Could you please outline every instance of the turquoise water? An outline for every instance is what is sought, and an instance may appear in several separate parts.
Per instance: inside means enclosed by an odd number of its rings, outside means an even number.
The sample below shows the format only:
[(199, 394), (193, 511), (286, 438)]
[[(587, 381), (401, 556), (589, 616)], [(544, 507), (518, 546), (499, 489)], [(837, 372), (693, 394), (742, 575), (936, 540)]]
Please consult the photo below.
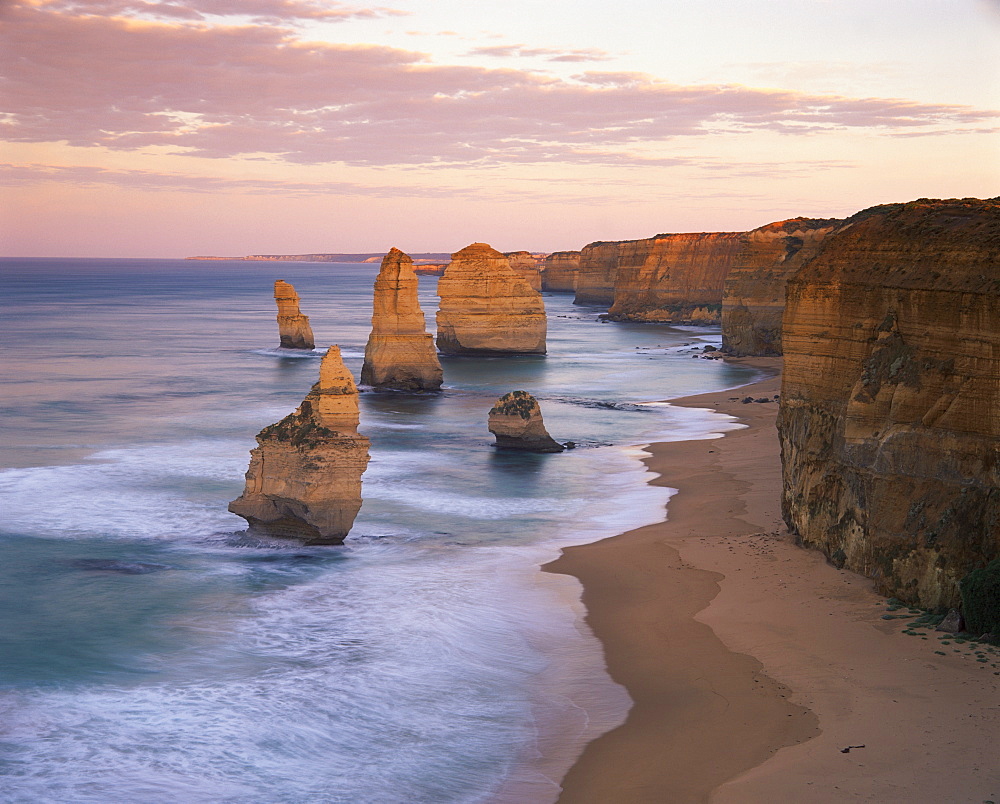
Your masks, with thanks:
[[(445, 390), (439, 397), (363, 392), (360, 430), (373, 441), (361, 512), (344, 547), (311, 547), (246, 537), (243, 521), (225, 510), (240, 492), (254, 433), (293, 410), (316, 379), (321, 351), (292, 357), (278, 350), (271, 286), (276, 277), (295, 283), (320, 344), (337, 343), (357, 377), (369, 328), (374, 265), (137, 260), (3, 260), (4, 363), (0, 477), (0, 800), (22, 802), (454, 802), (554, 800), (558, 772), (586, 740), (619, 723), (628, 707), (627, 696), (604, 675), (599, 646), (581, 623), (576, 581), (537, 571), (561, 546), (600, 538), (661, 517), (668, 492), (647, 486), (634, 444), (713, 435), (734, 425), (719, 415), (646, 403), (748, 382), (749, 370), (690, 356), (704, 344), (721, 342), (717, 331), (597, 322), (597, 310), (573, 307), (570, 295), (548, 295), (549, 354), (541, 358), (444, 358)], [(519, 388), (538, 396), (552, 436), (581, 446), (561, 455), (513, 455), (494, 451), (485, 418), (496, 397)], [(435, 279), (421, 278), (421, 300), (432, 329)]]

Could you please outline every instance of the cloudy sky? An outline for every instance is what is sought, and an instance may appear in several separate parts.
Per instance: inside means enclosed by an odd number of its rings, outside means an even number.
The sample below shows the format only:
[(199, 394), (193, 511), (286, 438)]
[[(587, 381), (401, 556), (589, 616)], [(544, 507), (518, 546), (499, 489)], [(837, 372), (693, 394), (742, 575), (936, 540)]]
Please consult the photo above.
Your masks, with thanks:
[(0, 254), (10, 256), (162, 257), (356, 251), (453, 251), (478, 240), (504, 250), (576, 249), (590, 241), (645, 237), (659, 232), (742, 230), (796, 215), (843, 216), (873, 204), (922, 198), (1000, 195), (1000, 0), (385, 0), (385, 5), (324, 0), (0, 0)]

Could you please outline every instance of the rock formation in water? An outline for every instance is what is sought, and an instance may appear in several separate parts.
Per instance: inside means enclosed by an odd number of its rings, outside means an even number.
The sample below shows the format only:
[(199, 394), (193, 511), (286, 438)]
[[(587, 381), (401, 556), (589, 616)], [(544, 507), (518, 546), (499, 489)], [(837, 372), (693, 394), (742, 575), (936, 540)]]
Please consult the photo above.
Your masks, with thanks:
[(348, 533), (361, 506), (361, 478), (369, 459), (369, 440), (357, 432), (359, 419), (358, 394), (353, 378), (344, 365), (338, 347), (331, 346), (321, 363), (319, 380), (294, 412), (277, 423), (264, 428), (257, 436), (258, 445), (252, 452), (243, 495), (229, 504), (229, 510), (247, 520), (251, 531), (273, 536), (298, 538), (313, 544), (341, 544)]
[(486, 244), (475, 243), (452, 255), (452, 260), (438, 284), (440, 308), (437, 314), (437, 345), (440, 352), (453, 355), (496, 354), (545, 354), (546, 320), (544, 305), (541, 295), (511, 269), (506, 258)]
[(546, 453), (562, 451), (566, 448), (551, 438), (544, 426), (540, 409), (537, 400), (525, 391), (512, 391), (499, 398), (489, 413), (488, 426), (489, 430), (496, 438), (496, 447), (506, 449)]
[(580, 260), (577, 272), (574, 303), (580, 305), (609, 306), (614, 300), (615, 279), (618, 268), (618, 260), (621, 242), (597, 242), (586, 245), (580, 252)]
[(816, 254), (825, 238), (843, 224), (843, 220), (796, 218), (766, 225), (750, 232), (745, 244), (736, 257), (725, 281), (722, 305), (723, 351), (736, 356), (781, 354), (781, 324), (787, 281), (805, 262)]
[(542, 281), (541, 268), (538, 257), (526, 250), (504, 253), (512, 270), (520, 276), (536, 291), (540, 292), (542, 288)]
[(382, 260), (381, 268), (374, 284), (372, 330), (366, 348), (360, 382), (376, 388), (409, 391), (438, 391), (442, 383), (442, 371), (431, 335), (426, 332), (424, 315), (418, 301), (418, 278), (414, 272), (411, 258), (394, 247)]
[(844, 228), (828, 237), (817, 255), (788, 282), (783, 324), (784, 373), (778, 422), (783, 464), (783, 509), (788, 526), (807, 545), (819, 547), (834, 563), (873, 577), (879, 591), (922, 606), (947, 607), (959, 604), (958, 581), (1000, 554), (1000, 199), (924, 200), (871, 208), (848, 219)]
[(315, 345), (313, 333), (310, 326), (308, 317), (300, 313), (299, 298), (293, 286), (282, 280), (276, 280), (274, 284), (274, 295), (278, 310), (277, 318), (280, 340), (280, 347), (294, 349), (313, 349)]
[(548, 255), (545, 260), (544, 269), (542, 273), (542, 290), (556, 292), (576, 292), (577, 276), (580, 267), (581, 253), (577, 251), (559, 251)]
[(743, 232), (718, 232), (712, 233), (663, 234), (643, 240), (625, 241), (619, 244), (618, 265), (614, 277), (614, 298), (608, 314), (612, 320), (619, 320), (684, 324), (718, 324), (720, 320), (725, 278), (747, 240), (748, 234)]

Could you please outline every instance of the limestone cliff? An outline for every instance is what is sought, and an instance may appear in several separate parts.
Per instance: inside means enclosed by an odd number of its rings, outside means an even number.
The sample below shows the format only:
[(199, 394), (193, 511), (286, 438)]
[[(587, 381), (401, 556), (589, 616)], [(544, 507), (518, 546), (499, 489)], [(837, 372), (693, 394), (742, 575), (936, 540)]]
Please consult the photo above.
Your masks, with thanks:
[(586, 245), (580, 252), (580, 259), (577, 273), (574, 303), (580, 305), (609, 306), (614, 300), (615, 279), (617, 274), (619, 254), (621, 243), (599, 241)]
[(437, 318), (437, 347), (443, 354), (544, 354), (547, 324), (542, 296), (511, 269), (506, 258), (486, 244), (475, 243), (452, 255), (452, 260), (438, 284), (438, 294), (441, 300)]
[(337, 346), (331, 346), (321, 363), (319, 380), (294, 412), (277, 423), (264, 428), (257, 436), (258, 445), (252, 452), (243, 495), (229, 504), (229, 510), (247, 520), (251, 531), (273, 536), (298, 538), (314, 544), (340, 544), (348, 533), (361, 506), (361, 478), (369, 459), (369, 440), (357, 432), (359, 420), (358, 395), (353, 378), (344, 365)]
[(542, 277), (542, 289), (551, 292), (576, 292), (577, 276), (580, 267), (581, 253), (577, 251), (561, 251), (550, 254), (546, 257)]
[(843, 220), (796, 218), (766, 225), (750, 232), (743, 247), (737, 255), (725, 281), (721, 314), (724, 352), (737, 356), (781, 354), (781, 324), (787, 281), (805, 262), (816, 254), (825, 238), (843, 224)]
[(410, 391), (438, 391), (442, 383), (442, 369), (435, 350), (432, 336), (426, 332), (424, 315), (418, 301), (418, 276), (414, 273), (412, 258), (394, 247), (382, 260), (380, 271), (374, 283), (372, 330), (366, 348), (360, 382), (377, 388)]
[(540, 292), (542, 288), (542, 282), (541, 267), (537, 256), (527, 251), (504, 252), (512, 270), (520, 276), (536, 291)]
[(276, 280), (274, 284), (274, 295), (278, 310), (277, 319), (279, 331), (280, 347), (295, 349), (313, 349), (315, 345), (313, 333), (307, 316), (301, 314), (299, 307), (299, 298), (293, 286), (282, 280)]
[(805, 544), (821, 548), (835, 563), (873, 577), (880, 591), (923, 606), (952, 606), (958, 603), (957, 583), (965, 574), (1000, 554), (1000, 199), (925, 200), (872, 208), (850, 218), (842, 230), (828, 237), (817, 255), (788, 282), (782, 334), (785, 364), (779, 419), (784, 478), (783, 505), (786, 522)]
[(720, 323), (724, 281), (729, 271), (747, 240), (747, 232), (717, 232), (710, 233), (662, 234), (651, 238), (619, 243), (618, 264), (614, 279), (614, 299), (609, 311), (609, 319), (620, 320), (690, 324), (715, 324)]
[(512, 391), (499, 398), (489, 413), (488, 428), (496, 438), (497, 448), (547, 453), (563, 451), (565, 448), (550, 436), (544, 426), (540, 409), (537, 400), (525, 391)]

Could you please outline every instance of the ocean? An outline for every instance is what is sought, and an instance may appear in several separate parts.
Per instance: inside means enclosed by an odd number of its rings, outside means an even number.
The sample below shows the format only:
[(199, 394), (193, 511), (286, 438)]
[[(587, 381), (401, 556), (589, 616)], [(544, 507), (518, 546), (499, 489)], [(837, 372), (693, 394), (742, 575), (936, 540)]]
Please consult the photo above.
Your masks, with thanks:
[[(630, 699), (605, 673), (600, 646), (584, 624), (577, 581), (538, 570), (564, 546), (597, 540), (660, 519), (671, 490), (648, 486), (639, 447), (653, 441), (710, 438), (736, 426), (727, 416), (663, 404), (664, 399), (743, 385), (755, 377), (750, 369), (691, 357), (721, 340), (718, 330), (599, 322), (599, 309), (573, 306), (571, 294), (546, 294), (549, 328), (547, 356), (443, 359), (445, 391), (438, 395), (363, 392), (360, 431), (371, 439), (371, 461), (363, 479), (364, 503), (345, 546), (317, 547), (250, 537), (226, 504), (240, 494), (255, 433), (293, 410), (316, 380), (324, 346), (336, 343), (357, 378), (369, 330), (375, 265), (222, 261), (1, 259), (3, 353), (0, 485), (0, 802), (81, 802), (439, 804), (554, 801), (560, 775), (587, 741), (623, 722)], [(497, 452), (485, 424), (495, 398), (518, 388), (536, 395), (552, 437), (579, 447), (555, 456)], [(277, 349), (273, 280), (293, 282), (322, 349), (300, 354)], [(433, 332), (436, 277), (421, 277), (421, 304)]]

